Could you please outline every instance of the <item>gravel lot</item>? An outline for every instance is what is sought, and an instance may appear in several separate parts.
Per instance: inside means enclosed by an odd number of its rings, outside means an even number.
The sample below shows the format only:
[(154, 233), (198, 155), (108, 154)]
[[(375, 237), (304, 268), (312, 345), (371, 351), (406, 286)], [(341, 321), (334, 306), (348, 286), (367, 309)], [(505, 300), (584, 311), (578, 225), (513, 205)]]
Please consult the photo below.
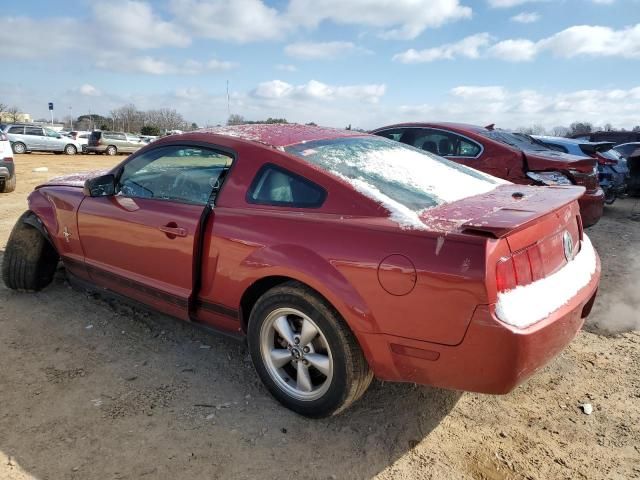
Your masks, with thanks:
[[(527, 383), (508, 395), (499, 397), (470, 394), (406, 385), (375, 383), (357, 405), (337, 418), (311, 422), (280, 407), (260, 385), (243, 345), (162, 316), (136, 311), (125, 305), (70, 289), (61, 270), (52, 285), (38, 294), (19, 294), (0, 287), (0, 479), (265, 478), (332, 479), (446, 479), (617, 479), (640, 478), (640, 246), (640, 200), (627, 199), (607, 208), (605, 218), (588, 232), (602, 257), (603, 277), (598, 301), (587, 327), (562, 355)], [(26, 208), (26, 196), (36, 184), (56, 175), (111, 166), (124, 157), (30, 155), (17, 155), (18, 188), (13, 194), (0, 194), (0, 257), (13, 223)], [(594, 411), (588, 416), (579, 407), (588, 402)], [(47, 166), (48, 172), (34, 173), (33, 168)]]

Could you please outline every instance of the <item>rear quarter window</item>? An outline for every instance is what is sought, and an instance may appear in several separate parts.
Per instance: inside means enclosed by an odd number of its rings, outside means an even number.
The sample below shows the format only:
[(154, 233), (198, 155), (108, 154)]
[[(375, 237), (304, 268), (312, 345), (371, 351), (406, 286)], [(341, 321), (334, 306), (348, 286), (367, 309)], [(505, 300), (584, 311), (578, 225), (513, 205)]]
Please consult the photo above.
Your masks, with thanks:
[(263, 205), (280, 206), (287, 206), (295, 208), (317, 208), (322, 205), (326, 197), (326, 191), (318, 185), (292, 172), (272, 164), (266, 164), (257, 173), (247, 193), (246, 199), (248, 203)]

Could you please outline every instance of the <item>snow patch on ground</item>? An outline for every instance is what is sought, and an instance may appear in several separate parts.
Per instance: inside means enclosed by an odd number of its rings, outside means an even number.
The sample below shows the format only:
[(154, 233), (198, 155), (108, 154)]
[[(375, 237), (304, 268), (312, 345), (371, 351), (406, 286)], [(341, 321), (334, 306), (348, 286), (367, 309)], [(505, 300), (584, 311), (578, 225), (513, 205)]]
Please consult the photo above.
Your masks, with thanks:
[(585, 233), (582, 243), (581, 249), (575, 258), (554, 274), (525, 286), (521, 286), (509, 291), (499, 293), (496, 308), (496, 313), (499, 319), (505, 323), (520, 328), (525, 328), (542, 320), (558, 309), (565, 305), (583, 288), (588, 284), (596, 270), (597, 261), (595, 251), (589, 239)]

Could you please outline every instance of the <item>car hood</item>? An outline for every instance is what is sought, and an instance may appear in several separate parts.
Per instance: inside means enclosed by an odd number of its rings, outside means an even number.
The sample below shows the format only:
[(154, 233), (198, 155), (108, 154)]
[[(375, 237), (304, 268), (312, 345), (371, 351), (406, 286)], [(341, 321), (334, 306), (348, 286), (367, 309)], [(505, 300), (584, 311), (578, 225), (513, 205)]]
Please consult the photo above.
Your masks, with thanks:
[(587, 173), (592, 172), (596, 165), (596, 160), (590, 157), (579, 156), (551, 150), (541, 150), (539, 151), (523, 151), (528, 167), (529, 171), (558, 170), (576, 170)]
[(77, 173), (55, 177), (42, 184), (38, 185), (36, 188), (55, 186), (66, 186), (83, 188), (85, 180), (109, 173), (109, 170), (96, 170), (94, 171)]

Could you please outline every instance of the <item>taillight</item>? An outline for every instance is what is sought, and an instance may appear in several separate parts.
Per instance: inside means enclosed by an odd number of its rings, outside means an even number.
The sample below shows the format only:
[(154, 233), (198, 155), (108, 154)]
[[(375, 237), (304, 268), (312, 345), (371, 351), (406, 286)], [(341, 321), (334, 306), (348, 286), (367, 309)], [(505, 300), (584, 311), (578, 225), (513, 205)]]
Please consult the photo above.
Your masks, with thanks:
[(496, 278), (497, 288), (499, 292), (511, 290), (519, 286), (527, 285), (544, 277), (545, 275), (542, 254), (537, 243), (524, 249), (517, 251), (510, 256), (501, 259), (496, 266)]
[(15, 160), (11, 157), (6, 157), (2, 159), (4, 160), (2, 161), (7, 162), (12, 162)]
[(570, 170), (569, 172), (576, 185), (584, 186), (588, 191), (592, 191), (597, 190), (599, 186), (597, 166), (594, 166), (593, 172), (588, 173), (582, 172), (575, 170)]
[(607, 166), (616, 165), (619, 163), (616, 159), (610, 159), (600, 155), (596, 156), (599, 165)]

